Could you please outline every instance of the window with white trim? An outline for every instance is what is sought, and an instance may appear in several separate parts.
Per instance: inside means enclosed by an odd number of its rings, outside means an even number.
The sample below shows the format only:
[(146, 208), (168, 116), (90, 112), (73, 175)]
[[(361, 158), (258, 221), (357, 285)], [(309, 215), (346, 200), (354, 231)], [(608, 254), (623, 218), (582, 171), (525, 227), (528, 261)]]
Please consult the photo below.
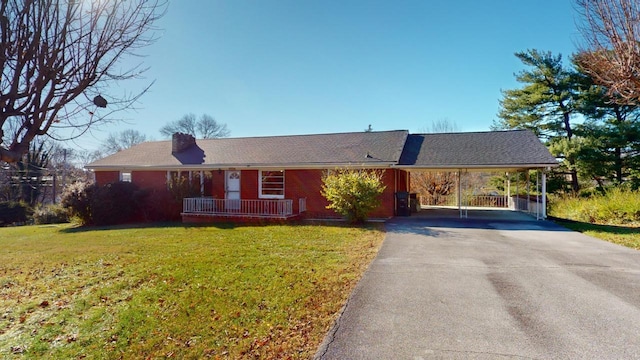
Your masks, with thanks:
[(262, 198), (284, 199), (284, 185), (285, 179), (284, 170), (274, 171), (270, 170), (270, 171), (261, 170), (259, 173), (259, 197)]
[(125, 182), (132, 182), (132, 177), (131, 172), (120, 172), (120, 181)]

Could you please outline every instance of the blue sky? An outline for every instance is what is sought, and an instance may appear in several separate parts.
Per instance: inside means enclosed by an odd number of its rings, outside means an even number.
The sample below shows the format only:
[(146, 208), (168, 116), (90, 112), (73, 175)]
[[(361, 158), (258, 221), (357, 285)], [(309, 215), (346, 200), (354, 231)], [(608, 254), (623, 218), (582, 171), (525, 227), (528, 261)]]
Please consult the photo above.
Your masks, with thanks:
[(153, 139), (161, 139), (158, 128), (188, 113), (208, 114), (227, 125), (233, 137), (364, 131), (370, 123), (374, 130), (406, 129), (412, 132), (427, 130), (433, 121), (448, 119), (464, 131), (487, 131), (499, 110), (500, 90), (518, 87), (513, 74), (523, 68), (513, 53), (532, 48), (570, 55), (579, 39), (575, 24), (576, 13), (570, 0), (422, 1), (289, 0), (255, 1), (237, 0), (218, 1), (174, 0), (169, 5), (167, 14), (159, 22), (159, 41), (142, 51), (144, 64), (150, 67), (143, 82), (131, 81), (109, 90), (117, 95), (124, 91), (136, 91), (143, 84), (155, 80), (153, 87), (140, 101), (137, 110), (120, 114), (126, 122), (97, 129), (76, 142), (82, 147), (92, 148), (110, 133), (133, 128)]

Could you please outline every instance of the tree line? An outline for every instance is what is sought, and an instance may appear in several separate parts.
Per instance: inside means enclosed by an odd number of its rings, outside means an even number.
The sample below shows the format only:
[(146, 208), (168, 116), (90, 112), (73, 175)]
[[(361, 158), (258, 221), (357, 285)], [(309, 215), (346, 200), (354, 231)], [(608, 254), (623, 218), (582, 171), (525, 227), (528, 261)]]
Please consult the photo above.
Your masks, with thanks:
[(577, 192), (581, 186), (592, 183), (601, 188), (627, 183), (636, 188), (640, 186), (640, 107), (636, 101), (630, 101), (618, 92), (600, 84), (585, 67), (580, 54), (573, 55), (565, 64), (561, 55), (532, 49), (515, 54), (527, 68), (514, 75), (522, 87), (503, 91), (498, 118), (493, 125), (493, 129), (529, 129), (536, 133), (548, 146), (552, 154), (561, 161), (561, 167), (554, 172), (552, 190)]

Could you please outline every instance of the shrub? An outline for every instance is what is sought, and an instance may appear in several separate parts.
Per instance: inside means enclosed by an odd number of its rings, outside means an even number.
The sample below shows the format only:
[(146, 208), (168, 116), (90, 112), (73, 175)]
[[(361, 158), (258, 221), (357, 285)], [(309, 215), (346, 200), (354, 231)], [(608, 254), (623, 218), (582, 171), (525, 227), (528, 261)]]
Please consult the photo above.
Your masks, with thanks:
[(157, 222), (158, 221), (179, 221), (181, 218), (182, 204), (182, 200), (178, 201), (176, 199), (173, 195), (165, 191), (154, 189), (150, 191), (145, 202), (146, 206), (142, 207), (141, 212), (145, 221)]
[(61, 205), (53, 205), (43, 206), (35, 209), (33, 216), (33, 220), (35, 224), (53, 224), (64, 223), (69, 222), (69, 211)]
[(380, 196), (386, 187), (382, 184), (382, 172), (359, 170), (347, 170), (343, 169), (327, 172), (323, 177), (322, 194), (329, 202), (328, 209), (332, 209), (352, 222), (362, 222), (366, 220), (370, 212), (377, 208), (380, 204)]
[(91, 211), (92, 223), (96, 225), (110, 225), (133, 222), (142, 220), (141, 211), (147, 193), (139, 189), (138, 185), (128, 182), (113, 182), (97, 188), (91, 199)]
[(27, 204), (22, 202), (9, 201), (7, 202), (0, 202), (0, 226), (4, 226), (9, 225), (16, 223), (25, 223), (31, 214), (32, 210)]
[(77, 183), (67, 188), (63, 195), (62, 202), (63, 206), (69, 209), (72, 216), (76, 217), (83, 225), (111, 225), (139, 221), (143, 219), (142, 212), (147, 194), (145, 191), (140, 190), (138, 186), (129, 182), (115, 182), (100, 186), (89, 184)]
[(627, 189), (614, 188), (608, 190), (603, 194), (599, 194), (595, 193), (588, 198), (576, 197), (567, 197), (556, 199), (550, 203), (550, 215), (557, 217), (592, 223), (607, 224), (627, 224), (640, 222), (640, 192)]
[(97, 188), (96, 184), (84, 182), (76, 182), (66, 187), (61, 197), (61, 205), (69, 211), (70, 216), (75, 218), (82, 224), (91, 224), (92, 222), (91, 200)]

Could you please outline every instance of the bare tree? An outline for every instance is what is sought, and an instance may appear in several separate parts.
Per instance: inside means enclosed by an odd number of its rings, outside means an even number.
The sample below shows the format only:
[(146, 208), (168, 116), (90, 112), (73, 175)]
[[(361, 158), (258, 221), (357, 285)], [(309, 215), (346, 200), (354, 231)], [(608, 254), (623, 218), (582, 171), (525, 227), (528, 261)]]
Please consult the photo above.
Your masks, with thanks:
[[(457, 187), (457, 174), (454, 172), (438, 172), (419, 171), (410, 173), (412, 186), (421, 196), (424, 203), (431, 205), (447, 205), (448, 196), (454, 194)], [(459, 132), (460, 129), (456, 122), (446, 118), (442, 118), (431, 122), (430, 128), (424, 128), (422, 131), (426, 133), (446, 133)]]
[(227, 137), (231, 134), (226, 124), (217, 122), (213, 117), (207, 114), (203, 114), (198, 120), (194, 114), (190, 113), (185, 115), (181, 119), (169, 123), (161, 128), (160, 131), (163, 136), (170, 137), (175, 133), (179, 132), (193, 135), (195, 137), (205, 139)]
[(638, 103), (640, 99), (640, 28), (640, 0), (576, 0), (577, 9), (582, 20), (579, 26), (584, 42), (575, 58), (577, 65), (597, 83), (607, 88), (612, 100), (623, 104)]
[(123, 131), (119, 133), (110, 133), (104, 142), (102, 147), (105, 154), (112, 154), (122, 150), (126, 149), (143, 142), (146, 141), (146, 136), (138, 131), (133, 129), (129, 129)]
[(448, 133), (459, 132), (460, 129), (456, 122), (447, 118), (442, 118), (438, 120), (432, 121), (430, 126), (426, 128), (423, 128), (419, 131), (426, 133)]
[[(138, 94), (106, 95), (109, 85), (115, 82), (139, 77), (144, 70), (140, 64), (124, 70), (120, 61), (127, 55), (138, 55), (136, 51), (154, 42), (153, 25), (164, 13), (166, 6), (164, 0), (99, 0), (89, 1), (67, 0), (2, 0), (0, 4), (0, 66), (2, 73), (0, 86), (0, 161), (17, 162), (28, 149), (33, 138), (46, 135), (58, 140), (78, 137), (95, 124), (111, 120), (113, 113), (130, 107), (146, 89)], [(108, 102), (109, 110), (98, 110), (106, 107)]]

